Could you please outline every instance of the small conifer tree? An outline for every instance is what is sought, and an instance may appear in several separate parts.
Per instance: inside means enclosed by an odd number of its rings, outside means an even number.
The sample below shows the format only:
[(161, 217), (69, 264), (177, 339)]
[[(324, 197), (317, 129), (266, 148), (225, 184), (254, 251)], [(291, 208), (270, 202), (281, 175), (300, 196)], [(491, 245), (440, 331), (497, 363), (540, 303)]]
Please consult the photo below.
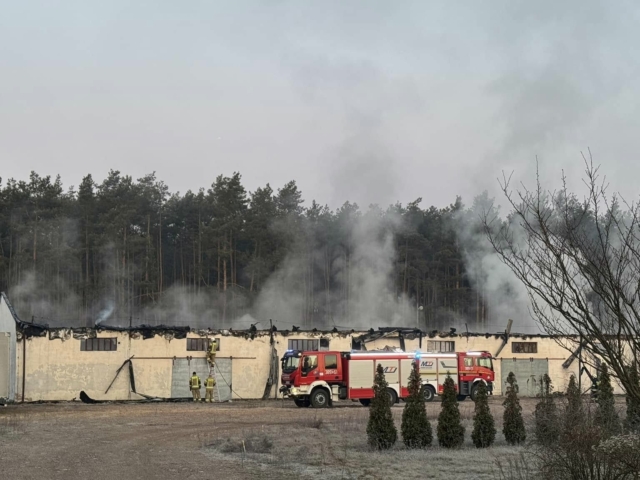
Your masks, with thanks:
[(494, 443), (496, 432), (495, 423), (488, 404), (488, 392), (485, 383), (481, 381), (478, 386), (475, 403), (474, 422), (474, 428), (471, 436), (474, 444), (478, 448), (486, 448), (490, 446)]
[(382, 366), (378, 364), (373, 388), (374, 390), (374, 397), (371, 402), (369, 419), (367, 429), (368, 442), (371, 448), (378, 450), (387, 449), (391, 448), (395, 443), (397, 439), (397, 433), (392, 414), (390, 400), (388, 392), (388, 384), (385, 379), (384, 372)]
[(423, 448), (432, 444), (432, 429), (427, 416), (424, 396), (421, 390), (422, 385), (417, 362), (413, 362), (412, 369), (410, 376), (408, 388), (409, 394), (404, 407), (402, 418), (401, 430), (404, 444), (409, 448)]
[[(635, 399), (630, 395), (626, 395), (626, 403), (627, 409), (625, 423), (625, 429), (630, 433), (640, 434), (640, 403), (636, 397)], [(638, 387), (640, 390), (640, 381), (637, 363), (633, 363), (629, 368), (631, 369), (630, 376), (631, 383)]]
[(526, 439), (526, 432), (522, 414), (522, 408), (519, 402), (518, 395), (518, 387), (515, 375), (511, 371), (507, 378), (507, 382), (506, 397), (503, 403), (504, 408), (503, 421), (503, 433), (507, 442), (512, 445), (524, 443)]
[(535, 409), (535, 429), (536, 439), (540, 444), (547, 445), (555, 443), (558, 439), (560, 432), (556, 407), (552, 393), (553, 388), (551, 380), (547, 373), (540, 377), (540, 386), (539, 401)]
[(441, 411), (438, 418), (437, 435), (440, 446), (447, 448), (456, 448), (461, 446), (464, 441), (464, 428), (461, 423), (460, 415), (455, 385), (451, 377), (447, 376), (443, 387), (442, 404)]
[(564, 427), (564, 434), (566, 438), (571, 439), (579, 426), (581, 425), (584, 419), (584, 411), (581, 394), (575, 376), (571, 375), (566, 394), (567, 398), (567, 403), (565, 412)]
[(620, 432), (620, 421), (615, 408), (615, 399), (613, 393), (613, 389), (606, 364), (603, 364), (598, 378), (598, 384), (597, 407), (595, 417), (595, 424), (600, 427), (605, 436), (615, 435)]

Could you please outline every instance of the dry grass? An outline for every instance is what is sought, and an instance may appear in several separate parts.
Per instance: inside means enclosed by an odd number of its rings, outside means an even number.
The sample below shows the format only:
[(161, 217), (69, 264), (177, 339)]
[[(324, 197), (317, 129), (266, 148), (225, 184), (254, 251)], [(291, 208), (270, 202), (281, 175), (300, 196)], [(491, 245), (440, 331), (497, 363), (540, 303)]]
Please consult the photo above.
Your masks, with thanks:
[[(405, 449), (400, 440), (392, 450), (385, 452), (374, 452), (369, 449), (366, 439), (366, 426), (368, 418), (368, 409), (359, 407), (315, 411), (306, 409), (287, 410), (292, 419), (301, 418), (290, 425), (261, 425), (259, 430), (244, 431), (247, 436), (266, 435), (273, 441), (273, 448), (270, 456), (235, 453), (236, 460), (246, 465), (252, 464), (268, 472), (275, 468), (281, 471), (286, 471), (296, 478), (383, 479), (398, 476), (405, 478), (455, 478), (462, 474), (465, 478), (488, 479), (498, 478), (500, 465), (508, 465), (517, 461), (523, 449), (507, 446), (500, 432), (495, 447), (484, 450), (477, 450), (471, 442), (470, 435), (472, 427), (473, 402), (461, 403), (460, 407), (467, 439), (463, 448), (459, 450), (447, 450), (435, 446), (426, 450), (414, 451)], [(436, 419), (440, 406), (437, 402), (428, 406), (428, 415), (435, 431)], [(495, 401), (491, 404), (500, 430), (501, 404)], [(402, 406), (395, 406), (392, 411), (399, 431)], [(225, 453), (213, 444), (209, 454), (216, 458)], [(315, 426), (320, 422), (321, 428)]]
[[(315, 478), (330, 479), (445, 478), (528, 480), (526, 476), (500, 476), (500, 464), (506, 474), (514, 473), (525, 449), (507, 446), (500, 431), (502, 426), (501, 397), (495, 397), (490, 401), (499, 434), (494, 447), (484, 450), (473, 448), (470, 438), (474, 405), (470, 400), (459, 404), (468, 439), (462, 449), (451, 451), (433, 447), (423, 451), (406, 451), (400, 439), (392, 450), (381, 453), (369, 451), (366, 440), (367, 408), (350, 404), (322, 410), (296, 408), (292, 402), (272, 401), (235, 402), (228, 404), (108, 404), (94, 405), (70, 404), (12, 406), (0, 409), (0, 468), (3, 478), (19, 479), (38, 478), (74, 480), (90, 478), (94, 480), (133, 478), (147, 479), (182, 478), (187, 479), (210, 478), (211, 472), (224, 479), (250, 479)], [(526, 422), (531, 425), (535, 399), (522, 399)], [(428, 404), (428, 415), (434, 431), (440, 403)], [(393, 407), (394, 417), (399, 430), (403, 405)]]
[(520, 454), (516, 456), (509, 456), (505, 458), (497, 458), (495, 462), (498, 480), (532, 480), (536, 478), (536, 470), (532, 463), (531, 458), (524, 452), (520, 452)]
[[(460, 403), (461, 416), (465, 430), (465, 443), (460, 450), (449, 450), (438, 447), (435, 432), (440, 403), (429, 404), (427, 409), (434, 433), (434, 447), (421, 451), (405, 450), (400, 438), (394, 448), (387, 452), (374, 452), (369, 449), (366, 439), (366, 426), (368, 418), (368, 409), (359, 407), (337, 408), (328, 410), (286, 409), (292, 421), (291, 425), (264, 423), (258, 433), (268, 436), (274, 443), (270, 457), (246, 455), (240, 460), (244, 465), (253, 464), (268, 472), (272, 472), (274, 468), (291, 473), (296, 478), (382, 479), (398, 476), (405, 478), (453, 478), (523, 480), (534, 478), (535, 472), (525, 447), (509, 447), (502, 434), (502, 397), (491, 398), (490, 406), (495, 419), (498, 432), (495, 445), (489, 449), (475, 449), (470, 438), (473, 422), (474, 402), (468, 401)], [(533, 415), (536, 399), (521, 399), (525, 421), (530, 440), (533, 436)], [(402, 405), (393, 407), (394, 419), (399, 432), (402, 412)], [(214, 447), (210, 454), (215, 456), (222, 453)], [(251, 431), (244, 434), (255, 435), (258, 431)]]

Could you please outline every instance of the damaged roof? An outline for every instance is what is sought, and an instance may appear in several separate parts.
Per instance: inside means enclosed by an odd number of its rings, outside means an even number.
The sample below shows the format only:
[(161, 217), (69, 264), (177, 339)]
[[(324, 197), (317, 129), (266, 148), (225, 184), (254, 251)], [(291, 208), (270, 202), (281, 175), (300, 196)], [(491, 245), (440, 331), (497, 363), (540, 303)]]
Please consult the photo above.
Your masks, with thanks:
[[(314, 336), (321, 336), (331, 334), (345, 336), (354, 335), (354, 341), (367, 343), (382, 338), (397, 338), (410, 340), (428, 338), (450, 338), (480, 337), (501, 339), (505, 337), (505, 332), (488, 333), (484, 332), (465, 332), (457, 333), (456, 329), (452, 328), (447, 331), (434, 330), (426, 332), (417, 328), (401, 327), (380, 327), (376, 330), (371, 328), (367, 331), (351, 329), (340, 329), (336, 328), (323, 330), (315, 328), (307, 329), (295, 327), (291, 330), (278, 330), (274, 325), (269, 329), (259, 330), (253, 325), (248, 329), (193, 329), (188, 326), (175, 326), (163, 325), (153, 326), (144, 324), (128, 327), (112, 326), (100, 324), (94, 327), (50, 327), (46, 324), (25, 321), (21, 320), (4, 292), (0, 293), (16, 323), (18, 331), (25, 337), (40, 337), (49, 335), (49, 339), (86, 338), (91, 338), (104, 331), (124, 332), (136, 337), (140, 336), (144, 339), (152, 338), (157, 335), (179, 339), (187, 337), (187, 333), (192, 332), (202, 335), (220, 334), (226, 336), (240, 336), (250, 338), (268, 336), (278, 333), (284, 336), (298, 333)], [(508, 337), (521, 339), (534, 338), (557, 338), (561, 336), (544, 334), (525, 334), (511, 333)]]

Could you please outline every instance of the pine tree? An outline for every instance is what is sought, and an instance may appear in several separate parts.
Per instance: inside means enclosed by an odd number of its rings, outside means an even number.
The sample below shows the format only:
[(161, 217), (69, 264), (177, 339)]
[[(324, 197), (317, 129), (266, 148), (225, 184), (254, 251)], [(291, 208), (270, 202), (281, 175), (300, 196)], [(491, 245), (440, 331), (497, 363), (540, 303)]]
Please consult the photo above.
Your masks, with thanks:
[(518, 391), (518, 387), (515, 375), (511, 371), (507, 378), (507, 388), (506, 397), (503, 403), (504, 407), (503, 426), (503, 433), (507, 442), (512, 445), (524, 443), (526, 439), (526, 432), (522, 414), (522, 409), (517, 395)]
[(367, 429), (368, 442), (371, 447), (378, 450), (387, 449), (391, 448), (395, 443), (397, 439), (397, 431), (393, 419), (388, 391), (388, 384), (385, 379), (384, 372), (382, 366), (378, 364), (373, 388), (374, 390), (374, 397), (371, 402), (369, 419)]
[(464, 428), (461, 423), (460, 415), (455, 386), (452, 377), (448, 376), (445, 381), (443, 390), (441, 411), (438, 418), (437, 435), (440, 446), (447, 448), (456, 448), (461, 446), (464, 441)]
[(566, 394), (567, 398), (567, 404), (565, 412), (564, 427), (564, 434), (567, 438), (571, 438), (578, 426), (582, 423), (584, 416), (584, 411), (581, 394), (574, 375), (571, 375)]
[(406, 400), (405, 406), (403, 411), (401, 429), (404, 444), (409, 448), (423, 448), (432, 444), (432, 429), (427, 416), (424, 396), (421, 390), (421, 380), (418, 367), (418, 363), (414, 361), (410, 375), (408, 388), (409, 392), (409, 396)]
[(474, 428), (471, 436), (474, 444), (478, 448), (486, 448), (490, 446), (494, 443), (496, 432), (495, 423), (488, 404), (488, 394), (486, 384), (481, 381), (478, 386), (475, 403), (474, 424)]
[[(627, 409), (625, 423), (625, 430), (632, 433), (636, 433), (640, 434), (640, 403), (637, 398), (632, 397), (631, 395), (626, 395), (626, 403)], [(630, 382), (640, 388), (640, 381), (637, 364), (633, 363), (630, 367)]]
[(615, 408), (615, 399), (613, 393), (613, 389), (606, 364), (603, 364), (598, 380), (598, 395), (596, 400), (597, 406), (595, 417), (595, 424), (600, 427), (606, 436), (614, 435), (620, 432), (620, 421)]
[(552, 393), (552, 382), (547, 373), (540, 377), (540, 386), (539, 401), (535, 409), (535, 428), (536, 440), (541, 444), (548, 445), (556, 442), (560, 432), (556, 407)]

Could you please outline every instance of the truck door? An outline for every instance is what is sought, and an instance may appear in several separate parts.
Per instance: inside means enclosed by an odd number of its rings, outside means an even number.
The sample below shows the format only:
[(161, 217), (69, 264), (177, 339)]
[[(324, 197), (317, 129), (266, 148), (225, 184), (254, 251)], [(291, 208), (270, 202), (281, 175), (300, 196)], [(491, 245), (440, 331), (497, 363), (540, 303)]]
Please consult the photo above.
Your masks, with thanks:
[(322, 359), (322, 370), (320, 371), (320, 375), (326, 382), (330, 384), (339, 382), (342, 380), (341, 371), (341, 366), (339, 360), (339, 355), (336, 353), (329, 353), (321, 355)]
[(474, 381), (477, 377), (477, 372), (476, 357), (460, 354), (458, 358), (459, 360), (459, 378), (458, 395), (465, 396), (471, 395)]
[(461, 377), (466, 376), (476, 376), (477, 374), (476, 362), (474, 357), (461, 355), (459, 358), (459, 369)]
[(302, 377), (310, 379), (320, 378), (320, 373), (318, 367), (318, 355), (307, 355), (303, 357), (302, 372), (301, 370)]

